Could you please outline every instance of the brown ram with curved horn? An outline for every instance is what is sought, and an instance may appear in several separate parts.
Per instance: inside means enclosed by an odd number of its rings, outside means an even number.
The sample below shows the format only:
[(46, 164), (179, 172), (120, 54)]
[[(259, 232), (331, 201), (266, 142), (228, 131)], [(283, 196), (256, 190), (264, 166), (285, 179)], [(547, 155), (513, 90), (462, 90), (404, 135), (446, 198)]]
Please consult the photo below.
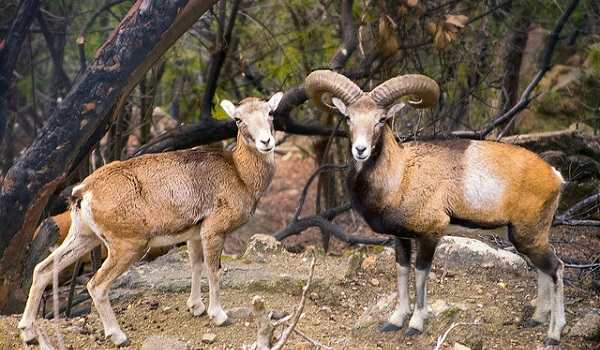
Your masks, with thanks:
[[(396, 236), (396, 259), (398, 271), (398, 295), (396, 309), (381, 331), (397, 330), (410, 318), (406, 333), (410, 335), (422, 332), (427, 315), (426, 284), (435, 250), (440, 238), (444, 235), (456, 232), (457, 225), (461, 232), (502, 229), (519, 252), (527, 256), (538, 269), (538, 290), (537, 305), (530, 325), (549, 322), (548, 344), (558, 344), (565, 322), (563, 288), (563, 264), (554, 253), (548, 241), (548, 234), (564, 182), (560, 174), (535, 154), (517, 146), (487, 141), (453, 140), (397, 144), (387, 120), (405, 105), (404, 101), (395, 102), (405, 95), (418, 95), (421, 101), (406, 103), (421, 109), (434, 105), (439, 97), (439, 88), (433, 79), (418, 75), (405, 75), (388, 80), (371, 91), (357, 98), (356, 85), (349, 83), (337, 73), (329, 71), (312, 72), (307, 78), (305, 86), (310, 97), (322, 106), (320, 95), (328, 91), (336, 96), (331, 100), (348, 121), (350, 146), (349, 167), (345, 181), (346, 190), (356, 211), (361, 214), (372, 229), (377, 232)], [(415, 306), (411, 313), (408, 285), (412, 239), (418, 244), (415, 266)], [(335, 86), (335, 81), (344, 81), (343, 85)]]

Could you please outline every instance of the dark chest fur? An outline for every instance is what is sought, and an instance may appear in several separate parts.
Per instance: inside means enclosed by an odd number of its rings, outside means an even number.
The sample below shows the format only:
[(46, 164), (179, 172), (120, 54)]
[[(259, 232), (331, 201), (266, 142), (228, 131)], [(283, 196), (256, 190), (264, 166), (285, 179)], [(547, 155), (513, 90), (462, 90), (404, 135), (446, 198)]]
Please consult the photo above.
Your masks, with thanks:
[(346, 190), (354, 209), (363, 217), (373, 231), (384, 234), (389, 234), (402, 237), (410, 238), (415, 235), (407, 228), (407, 215), (399, 208), (391, 208), (381, 204), (385, 202), (381, 196), (386, 196), (379, 189), (374, 188), (370, 180), (374, 174), (379, 157), (379, 154), (375, 154), (363, 163), (359, 170), (356, 164), (351, 164), (344, 182)]

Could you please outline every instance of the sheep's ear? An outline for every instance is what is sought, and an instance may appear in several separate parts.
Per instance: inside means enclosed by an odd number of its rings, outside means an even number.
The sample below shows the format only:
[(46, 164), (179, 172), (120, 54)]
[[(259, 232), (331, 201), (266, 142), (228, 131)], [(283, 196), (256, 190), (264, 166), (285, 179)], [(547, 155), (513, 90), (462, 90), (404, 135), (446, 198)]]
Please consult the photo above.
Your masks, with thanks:
[(346, 106), (340, 98), (334, 97), (333, 96), (332, 101), (334, 105), (339, 111), (341, 113), (344, 115), (346, 115)]
[(277, 108), (284, 94), (282, 93), (284, 92), (277, 92), (270, 98), (268, 102), (270, 106), (272, 111), (275, 111)]
[(231, 101), (227, 100), (223, 100), (220, 104), (223, 109), (226, 113), (228, 115), (232, 118), (233, 118), (235, 109), (235, 106)]
[(392, 117), (407, 105), (403, 102), (398, 102), (390, 107), (387, 112), (387, 118), (391, 118)]

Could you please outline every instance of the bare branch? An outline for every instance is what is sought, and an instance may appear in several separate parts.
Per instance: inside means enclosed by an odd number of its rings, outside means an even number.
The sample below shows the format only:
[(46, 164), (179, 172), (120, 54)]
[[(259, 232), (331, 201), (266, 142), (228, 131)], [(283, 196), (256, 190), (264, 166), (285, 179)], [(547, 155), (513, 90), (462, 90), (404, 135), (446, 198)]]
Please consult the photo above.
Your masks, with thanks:
[(296, 326), (302, 314), (307, 298), (308, 291), (311, 286), (314, 273), (316, 258), (314, 251), (313, 250), (309, 274), (306, 286), (304, 286), (301, 298), (299, 304), (294, 312), (293, 316), (289, 325), (282, 333), (279, 339), (276, 344), (271, 348), (274, 350), (278, 350), (282, 348)]
[(344, 0), (342, 3), (342, 19), (341, 23), (342, 33), (344, 41), (333, 56), (333, 58), (328, 65), (329, 68), (333, 70), (338, 70), (343, 67), (356, 48), (358, 41), (357, 34), (352, 15), (353, 0)]
[(252, 303), (252, 311), (257, 322), (258, 328), (256, 346), (256, 350), (267, 350), (271, 348), (271, 341), (273, 334), (274, 328), (270, 321), (268, 313), (266, 312), (265, 303), (264, 299), (258, 295), (253, 298)]
[(470, 323), (462, 322), (458, 322), (460, 323), (453, 322), (450, 326), (445, 332), (442, 336), (438, 337), (437, 342), (437, 346), (436, 344), (435, 350), (440, 350), (441, 346), (452, 329), (453, 329), (458, 326), (463, 325), (475, 325), (480, 324), (478, 320), (475, 321)]
[(240, 4), (240, 0), (236, 0), (232, 2), (231, 13), (226, 25), (223, 24), (225, 17), (225, 1), (220, 2), (219, 25), (219, 34), (216, 38), (215, 50), (211, 54), (207, 72), (207, 80), (200, 107), (201, 109), (199, 120), (205, 122), (212, 119), (211, 110), (212, 112), (212, 102), (217, 88), (219, 75), (223, 66), (228, 52), (230, 48), (229, 44), (231, 39)]
[(334, 350), (334, 348), (321, 343), (311, 338), (307, 335), (298, 329), (296, 327), (294, 330), (295, 334), (296, 333), (306, 340), (308, 341), (315, 346), (321, 348), (328, 350)]
[(573, 12), (580, 0), (573, 0), (563, 15), (558, 22), (554, 30), (550, 35), (551, 39), (546, 50), (544, 58), (539, 71), (527, 87), (516, 104), (509, 110), (495, 119), (492, 123), (481, 129), (475, 132), (467, 131), (457, 131), (449, 133), (452, 136), (461, 138), (478, 139), (483, 139), (497, 127), (509, 122), (514, 118), (524, 109), (529, 105), (529, 103), (542, 93), (540, 92), (530, 96), (543, 77), (552, 67), (551, 60), (554, 53), (555, 46), (560, 38), (560, 34), (565, 24)]
[(578, 202), (572, 206), (560, 215), (555, 216), (552, 225), (555, 226), (561, 225), (574, 226), (600, 226), (600, 221), (594, 220), (572, 220), (579, 212), (581, 210), (593, 204), (597, 207), (600, 203), (600, 192), (596, 194), (582, 200)]

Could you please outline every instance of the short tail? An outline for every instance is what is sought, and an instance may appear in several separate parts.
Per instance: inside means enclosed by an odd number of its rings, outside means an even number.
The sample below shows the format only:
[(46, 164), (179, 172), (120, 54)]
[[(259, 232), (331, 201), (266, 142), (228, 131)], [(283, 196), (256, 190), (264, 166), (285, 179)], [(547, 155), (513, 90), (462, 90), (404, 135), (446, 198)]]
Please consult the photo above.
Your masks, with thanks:
[(77, 210), (81, 209), (81, 202), (83, 198), (83, 195), (86, 189), (86, 185), (81, 184), (75, 187), (74, 187), (69, 198), (69, 202), (71, 209), (73, 209)]

